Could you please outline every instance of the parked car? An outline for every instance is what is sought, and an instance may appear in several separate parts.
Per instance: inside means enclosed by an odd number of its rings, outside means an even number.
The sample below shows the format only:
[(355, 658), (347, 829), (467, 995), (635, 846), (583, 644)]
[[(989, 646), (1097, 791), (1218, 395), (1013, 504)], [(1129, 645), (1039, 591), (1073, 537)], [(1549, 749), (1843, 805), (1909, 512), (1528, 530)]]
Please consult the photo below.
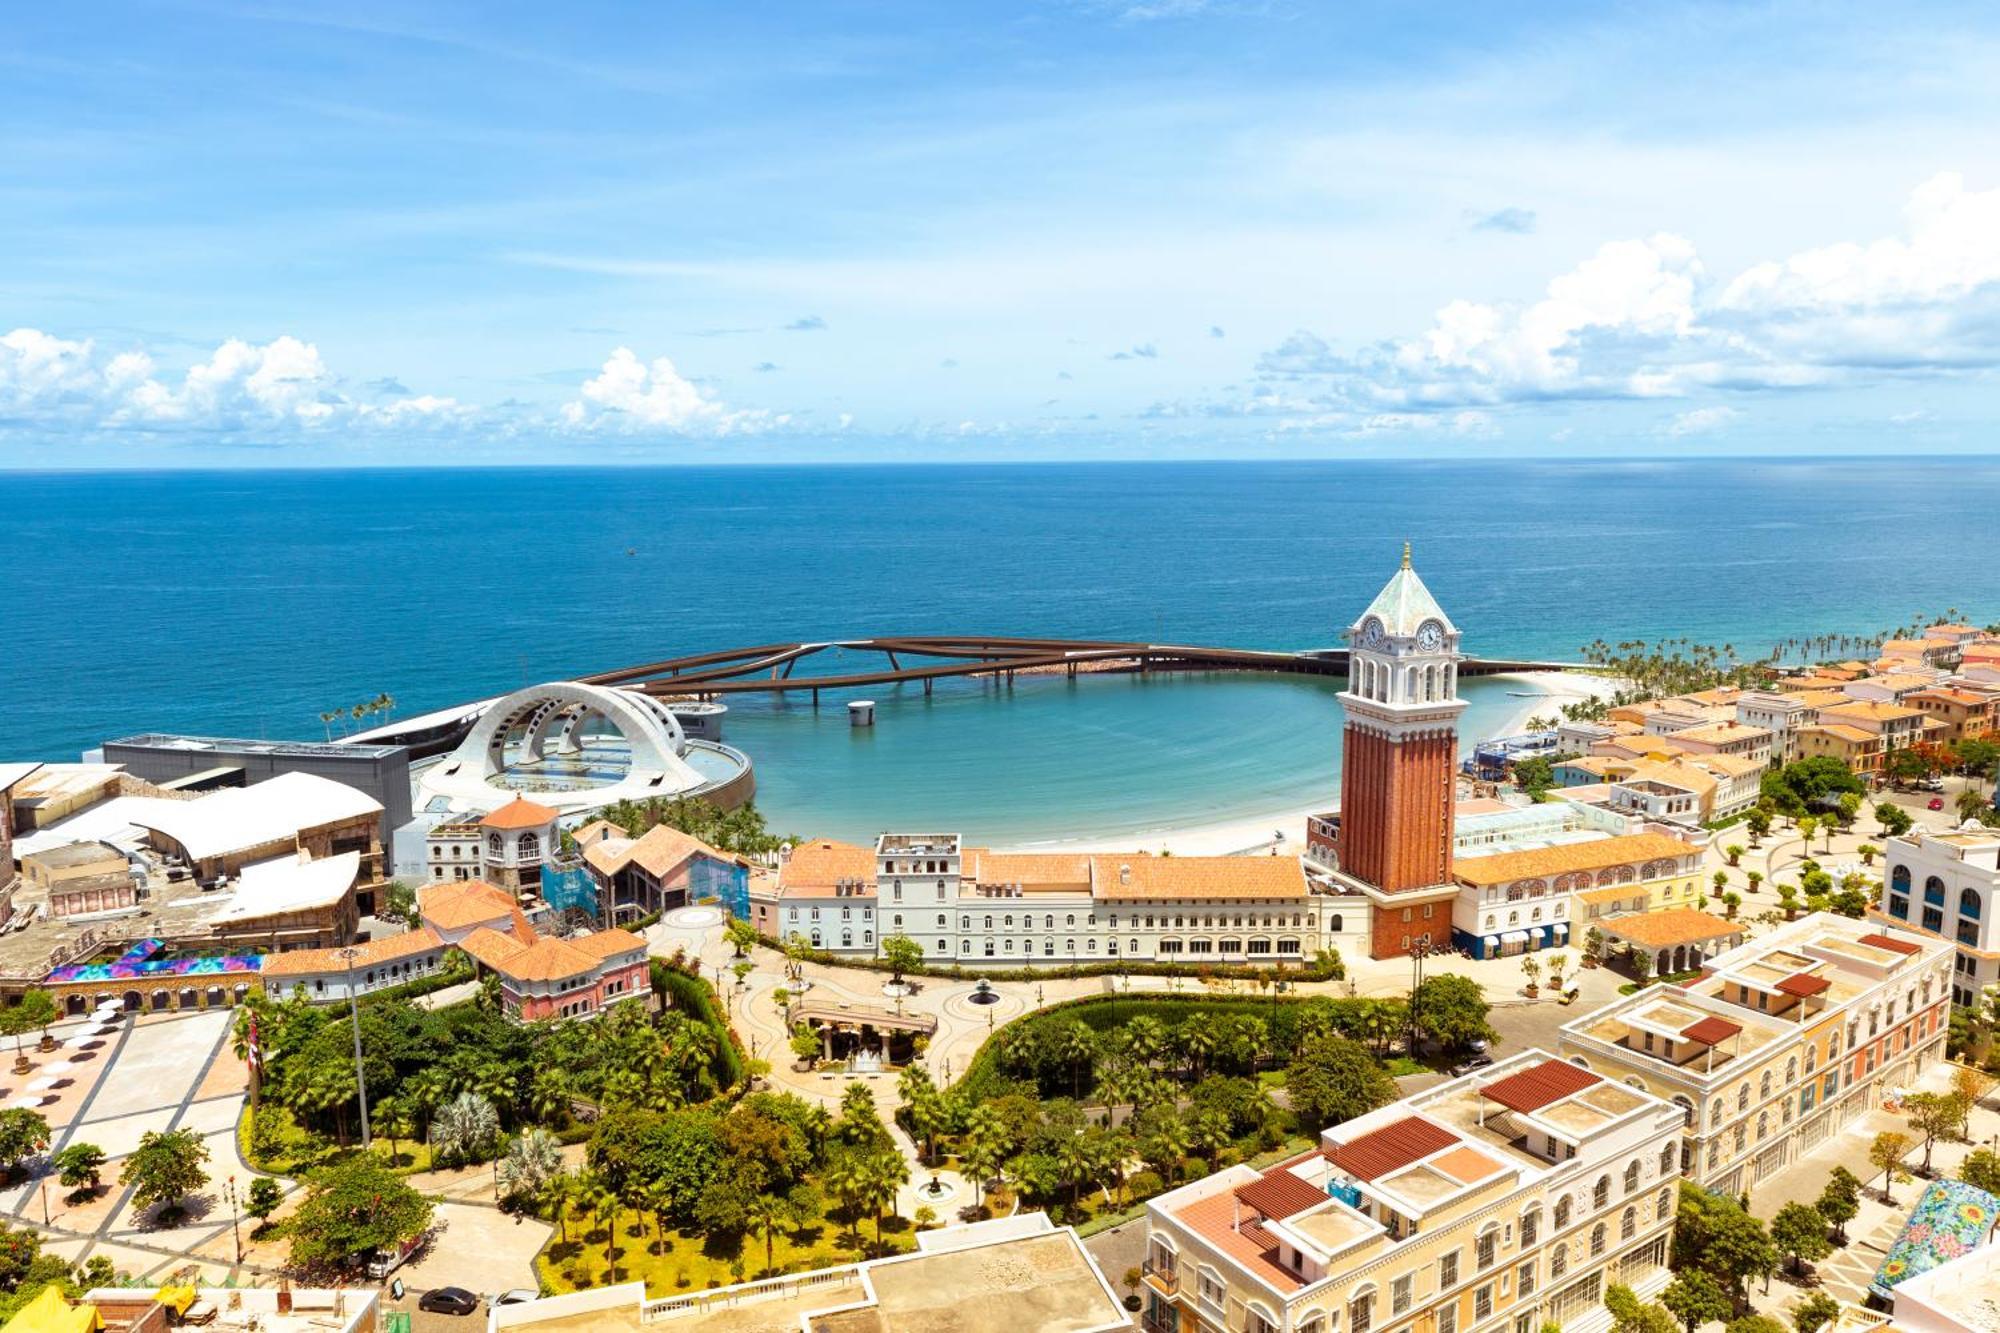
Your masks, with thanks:
[(1927, 809), (1934, 811), (1941, 811), (1944, 807), (1944, 803), (1940, 797), (1933, 797), (1927, 804)]
[(1473, 1055), (1450, 1068), (1450, 1073), (1453, 1078), (1461, 1077), (1494, 1064), (1493, 1057), (1482, 1053)]
[(479, 1300), (474, 1294), (462, 1288), (446, 1286), (425, 1292), (418, 1302), (418, 1308), (422, 1311), (462, 1316), (473, 1314), (479, 1306)]
[(511, 1289), (490, 1298), (489, 1304), (494, 1307), (501, 1307), (526, 1303), (540, 1299), (539, 1291), (532, 1289)]

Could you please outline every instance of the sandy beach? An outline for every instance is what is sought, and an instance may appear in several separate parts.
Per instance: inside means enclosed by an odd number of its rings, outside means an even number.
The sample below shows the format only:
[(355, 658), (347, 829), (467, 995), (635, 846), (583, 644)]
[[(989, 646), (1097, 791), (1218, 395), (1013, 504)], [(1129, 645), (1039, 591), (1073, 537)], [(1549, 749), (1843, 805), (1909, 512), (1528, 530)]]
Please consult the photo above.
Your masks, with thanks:
[[(1164, 851), (1187, 857), (1267, 853), (1275, 847), (1283, 853), (1303, 850), (1308, 816), (1338, 809), (1338, 795), (1331, 792), (1325, 801), (1305, 808), (1280, 809), (1211, 823), (1190, 824), (1126, 835), (1032, 843), (1014, 849), (1026, 851)], [(1505, 689), (1529, 696), (1516, 699), (1520, 706), (1497, 735), (1519, 734), (1532, 716), (1555, 715), (1563, 704), (1612, 694), (1619, 684), (1615, 679), (1578, 673), (1548, 671), (1499, 674), (1486, 679), (1504, 682)], [(1486, 737), (1462, 737), (1466, 745)]]

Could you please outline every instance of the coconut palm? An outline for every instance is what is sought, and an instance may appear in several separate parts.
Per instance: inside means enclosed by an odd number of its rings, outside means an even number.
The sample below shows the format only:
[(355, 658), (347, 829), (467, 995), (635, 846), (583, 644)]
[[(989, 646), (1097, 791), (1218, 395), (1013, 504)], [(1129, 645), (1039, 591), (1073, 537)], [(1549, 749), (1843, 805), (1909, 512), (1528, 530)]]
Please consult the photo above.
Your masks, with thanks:
[(567, 1221), (571, 1206), (580, 1196), (582, 1182), (575, 1173), (558, 1170), (544, 1181), (541, 1192), (543, 1205), (558, 1223), (561, 1240), (567, 1244)]
[(762, 1231), (766, 1244), (767, 1257), (766, 1272), (775, 1271), (774, 1242), (775, 1231), (788, 1222), (791, 1212), (786, 1200), (767, 1194), (761, 1194), (751, 1201), (747, 1211), (748, 1219), (752, 1226)]
[(899, 1152), (888, 1150), (868, 1156), (863, 1163), (863, 1184), (861, 1201), (875, 1213), (878, 1250), (882, 1244), (885, 1213), (892, 1216), (896, 1214), (895, 1203), (898, 1189), (909, 1179), (908, 1163)]

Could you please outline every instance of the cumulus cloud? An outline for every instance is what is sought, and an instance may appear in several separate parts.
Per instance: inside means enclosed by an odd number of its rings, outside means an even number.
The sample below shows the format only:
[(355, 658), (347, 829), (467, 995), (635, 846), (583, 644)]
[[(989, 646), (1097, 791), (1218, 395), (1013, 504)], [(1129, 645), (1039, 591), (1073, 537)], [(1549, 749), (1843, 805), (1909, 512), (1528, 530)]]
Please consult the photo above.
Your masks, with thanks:
[(1560, 399), (1677, 397), (1704, 390), (1806, 389), (1883, 376), (1946, 373), (2000, 365), (2000, 190), (1970, 191), (1956, 174), (1924, 182), (1909, 198), (1902, 235), (1810, 249), (1719, 281), (1705, 269), (1692, 240), (1670, 233), (1610, 242), (1547, 284), (1540, 299), (1510, 306), (1460, 298), (1444, 305), (1423, 333), (1346, 353), (1303, 329), (1260, 357), (1259, 372), (1272, 379), (1320, 379), (1334, 398), (1360, 411), (1438, 411)]
[(1141, 343), (1129, 349), (1116, 352), (1110, 355), (1108, 359), (1116, 361), (1139, 359), (1156, 359), (1159, 355), (1157, 345), (1150, 343)]
[(581, 386), (579, 398), (562, 405), (561, 420), (573, 429), (681, 433), (724, 433), (756, 425), (763, 414), (732, 411), (679, 372), (672, 361), (663, 355), (645, 363), (629, 348), (619, 346), (605, 362), (600, 372)]
[(1690, 410), (1678, 414), (1671, 418), (1660, 432), (1668, 438), (1679, 438), (1714, 433), (1723, 429), (1742, 415), (1738, 410), (1725, 406), (1716, 406)]
[(1484, 215), (1474, 214), (1470, 217), (1472, 230), (1513, 234), (1528, 234), (1533, 232), (1537, 224), (1537, 216), (1534, 211), (1517, 207), (1506, 207)]
[(790, 416), (729, 407), (684, 375), (664, 356), (645, 363), (630, 348), (618, 347), (597, 371), (572, 371), (560, 377), (576, 395), (556, 409), (512, 400), (482, 409), (443, 395), (413, 392), (397, 377), (361, 381), (351, 397), (314, 344), (286, 334), (261, 344), (231, 338), (179, 373), (164, 372), (144, 350), (108, 351), (89, 339), (71, 339), (22, 327), (0, 336), (0, 424), (13, 431), (188, 433), (272, 436), (330, 430), (459, 433), (475, 425), (488, 432), (565, 431), (671, 436), (738, 433), (786, 426)]
[(819, 315), (808, 315), (794, 320), (783, 326), (785, 330), (801, 332), (818, 331), (825, 331), (828, 326), (825, 320)]

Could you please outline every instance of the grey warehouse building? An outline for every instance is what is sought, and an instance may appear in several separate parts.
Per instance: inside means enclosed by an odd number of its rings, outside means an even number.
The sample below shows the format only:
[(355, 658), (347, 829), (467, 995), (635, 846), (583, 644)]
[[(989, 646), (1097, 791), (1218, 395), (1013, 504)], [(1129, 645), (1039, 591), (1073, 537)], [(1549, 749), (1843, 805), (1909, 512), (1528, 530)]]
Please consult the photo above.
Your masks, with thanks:
[(105, 742), (102, 747), (102, 762), (121, 765), (134, 776), (155, 784), (172, 785), (196, 778), (202, 787), (251, 786), (284, 773), (302, 772), (337, 781), (371, 796), (382, 805), (381, 836), (384, 849), (391, 845), (394, 830), (410, 821), (412, 804), (409, 751), (404, 746), (274, 741), (148, 733)]

